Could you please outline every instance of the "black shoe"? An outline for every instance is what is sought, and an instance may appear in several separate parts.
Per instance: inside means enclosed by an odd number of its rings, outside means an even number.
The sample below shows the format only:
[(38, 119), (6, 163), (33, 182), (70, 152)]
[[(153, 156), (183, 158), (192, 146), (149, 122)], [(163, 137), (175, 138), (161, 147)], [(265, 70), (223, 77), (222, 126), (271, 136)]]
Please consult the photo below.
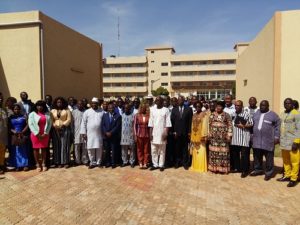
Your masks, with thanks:
[(123, 167), (125, 167), (129, 164), (125, 163), (124, 163), (120, 166)]
[(188, 166), (184, 166), (184, 169), (187, 170), (190, 168)]
[(287, 187), (293, 187), (297, 185), (297, 181), (289, 181), (289, 184), (288, 182)]
[(104, 167), (100, 164), (101, 165), (97, 165), (98, 168), (102, 168)]
[(106, 164), (105, 167), (105, 168), (109, 168), (111, 165), (110, 164)]
[(265, 181), (269, 181), (271, 178), (271, 176), (265, 176), (264, 179)]
[(96, 166), (93, 165), (90, 165), (89, 164), (88, 169), (92, 169)]
[(175, 169), (178, 169), (179, 168), (179, 164), (177, 162), (174, 166)]
[(236, 169), (233, 169), (229, 172), (232, 173), (237, 173), (240, 172)]
[(283, 177), (276, 179), (277, 181), (282, 182), (286, 182), (290, 181), (290, 178), (286, 177), (283, 176)]
[(116, 168), (116, 165), (113, 165), (111, 166), (113, 170), (114, 169)]
[(134, 168), (136, 166), (133, 164), (131, 164), (131, 168)]
[(246, 178), (248, 175), (248, 173), (246, 172), (242, 172), (241, 174), (241, 178)]
[(158, 169), (157, 167), (152, 166), (151, 168), (150, 166), (150, 171), (152, 171)]
[(263, 172), (261, 171), (252, 171), (250, 174), (250, 176), (256, 176), (263, 175)]
[(163, 172), (165, 168), (163, 166), (162, 168), (161, 166), (160, 171)]

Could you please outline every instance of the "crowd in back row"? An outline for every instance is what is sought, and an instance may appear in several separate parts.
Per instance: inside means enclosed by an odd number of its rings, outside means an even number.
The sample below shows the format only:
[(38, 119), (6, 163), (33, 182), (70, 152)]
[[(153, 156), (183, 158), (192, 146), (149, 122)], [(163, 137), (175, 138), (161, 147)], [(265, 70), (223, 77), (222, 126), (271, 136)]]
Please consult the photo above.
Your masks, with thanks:
[[(97, 167), (122, 167), (139, 165), (140, 169), (146, 169), (163, 171), (167, 167), (178, 168), (182, 166), (187, 170), (227, 174), (231, 172), (241, 172), (241, 177), (265, 175), (264, 179), (268, 182), (274, 175), (274, 151), (275, 145), (280, 143), (284, 167), (284, 176), (276, 180), (283, 182), (288, 181), (288, 187), (296, 186), (298, 177), (300, 158), (299, 150), (300, 140), (300, 115), (298, 111), (298, 102), (288, 97), (284, 102), (285, 111), (279, 116), (269, 109), (269, 102), (265, 100), (261, 101), (258, 108), (256, 97), (250, 97), (248, 106), (244, 107), (243, 102), (239, 100), (234, 101), (231, 95), (225, 96), (224, 101), (206, 101), (193, 96), (190, 100), (181, 96), (172, 98), (159, 96), (154, 100), (153, 96), (147, 96), (142, 102), (137, 97), (132, 101), (128, 98), (107, 102), (94, 97), (89, 104), (86, 98), (78, 101), (71, 97), (66, 100), (62, 97), (58, 97), (53, 101), (50, 95), (45, 96), (45, 100), (39, 100), (34, 104), (29, 100), (26, 91), (20, 94), (21, 101), (17, 102), (15, 98), (9, 97), (3, 107), (4, 99), (0, 92), (0, 158), (1, 174), (6, 170), (6, 164), (16, 170), (22, 170), (26, 171), (35, 166), (38, 171), (47, 171), (50, 166), (69, 168), (72, 157), (75, 161), (75, 165), (85, 164), (90, 169)], [(254, 158), (254, 168), (250, 168), (250, 151), (252, 147)], [(8, 160), (5, 165), (5, 153), (8, 148), (9, 154)], [(263, 157), (266, 157), (266, 166), (263, 170)], [(54, 149), (51, 155), (50, 145)]]

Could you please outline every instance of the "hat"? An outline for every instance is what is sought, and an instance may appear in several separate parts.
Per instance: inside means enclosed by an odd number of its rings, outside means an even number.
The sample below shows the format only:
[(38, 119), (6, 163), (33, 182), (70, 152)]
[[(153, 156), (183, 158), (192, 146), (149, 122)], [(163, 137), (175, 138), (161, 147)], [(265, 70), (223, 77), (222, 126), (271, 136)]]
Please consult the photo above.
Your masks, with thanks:
[(91, 101), (91, 102), (95, 102), (99, 103), (99, 101), (97, 97), (93, 97)]
[(149, 95), (145, 97), (147, 98), (145, 99), (153, 99), (153, 95)]

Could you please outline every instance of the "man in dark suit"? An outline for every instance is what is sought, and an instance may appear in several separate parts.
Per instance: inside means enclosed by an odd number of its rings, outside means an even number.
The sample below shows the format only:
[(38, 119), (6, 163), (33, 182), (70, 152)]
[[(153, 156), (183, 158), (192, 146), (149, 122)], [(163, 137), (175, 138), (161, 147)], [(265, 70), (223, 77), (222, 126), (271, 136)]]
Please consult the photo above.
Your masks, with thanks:
[(188, 149), (189, 137), (191, 130), (191, 126), (193, 113), (191, 108), (187, 106), (184, 106), (184, 100), (185, 100), (183, 96), (178, 97), (178, 106), (174, 107), (171, 114), (172, 130), (174, 137), (175, 141), (174, 158), (175, 164), (175, 168), (177, 168), (182, 165), (186, 170), (189, 168), (190, 164), (190, 158)]
[(103, 116), (102, 123), (101, 128), (102, 126), (102, 133), (104, 138), (103, 143), (104, 141), (105, 156), (106, 160), (106, 167), (112, 166), (112, 168), (115, 168), (116, 166), (120, 161), (120, 150), (121, 128), (121, 121), (122, 117), (117, 113), (115, 111), (113, 104), (109, 104), (108, 107), (108, 113), (104, 114)]
[(21, 108), (22, 114), (25, 115), (29, 115), (29, 113), (31, 113), (34, 109), (34, 102), (33, 104), (29, 98), (28, 100), (28, 96), (27, 92), (21, 92), (20, 95), (21, 101), (17, 103), (21, 106)]

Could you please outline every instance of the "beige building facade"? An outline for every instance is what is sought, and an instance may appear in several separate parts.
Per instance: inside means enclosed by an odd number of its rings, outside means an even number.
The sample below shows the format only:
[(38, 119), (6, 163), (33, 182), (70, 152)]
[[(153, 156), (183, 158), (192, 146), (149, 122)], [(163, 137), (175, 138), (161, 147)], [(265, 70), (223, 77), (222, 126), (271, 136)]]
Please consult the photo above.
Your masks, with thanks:
[(203, 96), (209, 99), (213, 99), (222, 98), (225, 93), (231, 93), (234, 91), (236, 76), (236, 59), (238, 55), (236, 51), (225, 53), (192, 54), (184, 55), (177, 55), (174, 48), (169, 46), (153, 46), (145, 49), (145, 56), (137, 57), (109, 57), (104, 60), (104, 69), (103, 90), (105, 98), (120, 96), (135, 96), (142, 97), (151, 93), (152, 90), (156, 90), (160, 86), (165, 88), (170, 92), (170, 96), (175, 96), (182, 95), (186, 96), (195, 95)]
[(19, 98), (19, 94), (22, 90), (28, 92), (30, 98), (35, 101), (43, 98), (45, 94), (50, 94), (54, 97), (59, 96), (73, 96), (77, 98), (98, 96), (102, 96), (102, 45), (95, 41), (79, 33), (38, 11), (29, 11), (31, 12), (9, 13), (0, 14), (0, 90), (5, 97), (12, 96)]
[(264, 100), (268, 100), (272, 109), (278, 113), (283, 110), (283, 102), (285, 98), (290, 97), (299, 101), (300, 97), (299, 87), (300, 81), (300, 68), (299, 64), (300, 54), (300, 28), (299, 24), (300, 18), (300, 10), (287, 11), (276, 12), (272, 18), (243, 52), (238, 56), (237, 63), (237, 78), (236, 82), (237, 90), (237, 98), (247, 101), (249, 97), (256, 96), (259, 101)]

